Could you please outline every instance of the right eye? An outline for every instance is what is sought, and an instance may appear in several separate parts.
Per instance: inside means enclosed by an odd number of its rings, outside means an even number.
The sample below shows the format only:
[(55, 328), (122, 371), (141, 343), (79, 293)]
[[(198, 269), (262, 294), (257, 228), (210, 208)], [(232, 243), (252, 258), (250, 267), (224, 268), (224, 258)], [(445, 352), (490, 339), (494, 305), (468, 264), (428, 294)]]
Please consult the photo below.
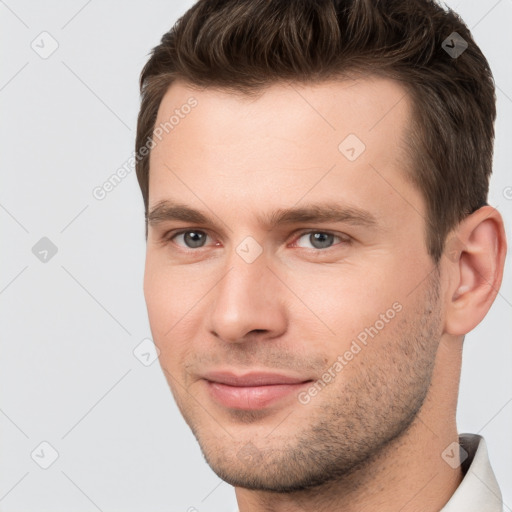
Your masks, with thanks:
[[(194, 249), (203, 247), (206, 239), (208, 236), (206, 232), (200, 230), (188, 229), (176, 232), (172, 232), (166, 236), (166, 240), (173, 241), (179, 246), (188, 249)], [(182, 245), (174, 241), (177, 237), (182, 237), (184, 245)]]

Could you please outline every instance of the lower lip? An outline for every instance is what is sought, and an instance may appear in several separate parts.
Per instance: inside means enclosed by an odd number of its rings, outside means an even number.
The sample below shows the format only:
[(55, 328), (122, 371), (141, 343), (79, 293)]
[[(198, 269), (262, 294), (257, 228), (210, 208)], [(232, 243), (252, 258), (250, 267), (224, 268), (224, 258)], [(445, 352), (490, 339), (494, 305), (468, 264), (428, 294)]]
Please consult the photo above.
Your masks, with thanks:
[(206, 381), (211, 396), (220, 404), (228, 408), (251, 410), (257, 410), (262, 409), (294, 393), (298, 393), (301, 388), (309, 384), (309, 382), (302, 382), (295, 384), (282, 384), (255, 386), (232, 386), (210, 381)]

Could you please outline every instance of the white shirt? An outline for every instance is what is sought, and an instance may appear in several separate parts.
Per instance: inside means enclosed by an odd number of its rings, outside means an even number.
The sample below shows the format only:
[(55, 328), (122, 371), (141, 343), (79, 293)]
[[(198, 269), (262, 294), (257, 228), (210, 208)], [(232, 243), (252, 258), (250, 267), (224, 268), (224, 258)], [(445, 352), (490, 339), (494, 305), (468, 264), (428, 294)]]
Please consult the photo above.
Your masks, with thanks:
[(459, 443), (468, 455), (462, 466), (464, 476), (462, 481), (450, 499), (440, 512), (503, 512), (502, 495), (490, 464), (485, 440), (482, 436), (474, 434), (459, 434)]

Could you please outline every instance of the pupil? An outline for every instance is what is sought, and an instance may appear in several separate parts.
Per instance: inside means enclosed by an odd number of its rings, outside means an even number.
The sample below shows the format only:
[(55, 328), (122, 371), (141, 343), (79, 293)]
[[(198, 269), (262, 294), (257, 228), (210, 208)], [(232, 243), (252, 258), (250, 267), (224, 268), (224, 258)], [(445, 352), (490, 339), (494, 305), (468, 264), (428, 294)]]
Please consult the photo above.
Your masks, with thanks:
[[(330, 237), (334, 236), (326, 233), (316, 233), (312, 235), (313, 237), (314, 242), (312, 242), (312, 245), (317, 248), (326, 248), (326, 241), (328, 246), (330, 241)], [(320, 247), (317, 246), (318, 242), (320, 245)]]
[(185, 235), (185, 240), (187, 244), (191, 247), (200, 247), (202, 244), (202, 239), (203, 235), (202, 233), (192, 232), (186, 232)]

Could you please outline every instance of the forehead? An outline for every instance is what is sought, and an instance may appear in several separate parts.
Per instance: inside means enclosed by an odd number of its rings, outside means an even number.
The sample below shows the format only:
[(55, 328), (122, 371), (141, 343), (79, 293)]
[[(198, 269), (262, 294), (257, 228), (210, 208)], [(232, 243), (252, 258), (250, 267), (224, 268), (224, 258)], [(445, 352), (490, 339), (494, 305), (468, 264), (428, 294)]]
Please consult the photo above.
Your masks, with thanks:
[(177, 79), (169, 88), (160, 103), (156, 125), (165, 124), (173, 113), (193, 98), (197, 101), (198, 110), (206, 117), (216, 117), (220, 115), (225, 121), (220, 123), (226, 127), (229, 123), (230, 118), (240, 120), (239, 113), (256, 115), (251, 121), (257, 123), (274, 120), (277, 114), (286, 116), (278, 119), (284, 122), (292, 118), (316, 121), (335, 131), (360, 128), (360, 135), (364, 136), (365, 131), (372, 132), (394, 124), (400, 120), (406, 122), (409, 115), (410, 98), (405, 87), (401, 83), (388, 78), (376, 76), (348, 77), (306, 84), (291, 81), (274, 83), (248, 95), (240, 92), (217, 87), (199, 87)]
[(358, 192), (370, 199), (376, 194), (387, 195), (393, 192), (382, 182), (378, 190), (370, 182), (385, 179), (396, 189), (406, 185), (400, 182), (406, 182), (404, 141), (407, 135), (410, 117), (410, 99), (405, 89), (397, 82), (386, 78), (368, 77), (310, 84), (286, 83), (275, 84), (264, 89), (258, 95), (246, 96), (217, 88), (198, 88), (177, 80), (169, 89), (160, 104), (155, 127), (160, 132), (150, 156), (149, 205), (169, 198), (187, 197), (187, 201), (199, 206), (198, 197), (214, 196), (225, 204), (252, 205), (294, 203), (307, 194), (310, 200), (324, 196), (352, 196), (352, 206), (358, 206)]

